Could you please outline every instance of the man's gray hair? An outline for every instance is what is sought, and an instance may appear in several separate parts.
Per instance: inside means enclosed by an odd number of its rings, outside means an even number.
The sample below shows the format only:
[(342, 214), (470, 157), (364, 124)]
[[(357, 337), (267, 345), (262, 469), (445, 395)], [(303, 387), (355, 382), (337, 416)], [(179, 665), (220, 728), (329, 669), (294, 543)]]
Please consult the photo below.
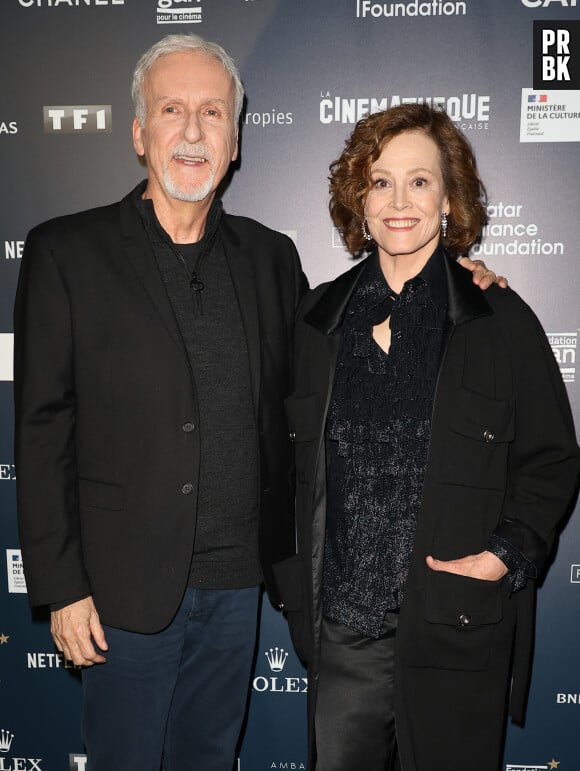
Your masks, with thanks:
[(135, 114), (140, 125), (144, 126), (146, 115), (146, 108), (143, 90), (145, 75), (155, 62), (161, 57), (172, 53), (195, 52), (202, 52), (220, 61), (226, 71), (232, 78), (235, 90), (234, 122), (237, 126), (243, 105), (244, 93), (244, 88), (235, 62), (223, 48), (214, 42), (208, 41), (195, 34), (172, 34), (163, 38), (148, 49), (140, 58), (134, 70), (132, 85), (132, 97), (135, 109)]

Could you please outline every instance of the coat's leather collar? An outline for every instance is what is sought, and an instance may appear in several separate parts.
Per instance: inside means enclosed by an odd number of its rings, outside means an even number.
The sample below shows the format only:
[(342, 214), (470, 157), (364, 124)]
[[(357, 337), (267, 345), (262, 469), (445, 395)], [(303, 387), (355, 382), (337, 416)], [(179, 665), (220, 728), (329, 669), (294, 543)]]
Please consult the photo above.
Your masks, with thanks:
[[(340, 329), (351, 297), (362, 274), (366, 260), (362, 261), (330, 283), (314, 306), (305, 314), (304, 321), (326, 335), (334, 334)], [(444, 263), (447, 281), (448, 301), (447, 316), (453, 325), (459, 325), (476, 318), (492, 314), (492, 310), (479, 287), (473, 284), (471, 273), (462, 267), (444, 252)]]

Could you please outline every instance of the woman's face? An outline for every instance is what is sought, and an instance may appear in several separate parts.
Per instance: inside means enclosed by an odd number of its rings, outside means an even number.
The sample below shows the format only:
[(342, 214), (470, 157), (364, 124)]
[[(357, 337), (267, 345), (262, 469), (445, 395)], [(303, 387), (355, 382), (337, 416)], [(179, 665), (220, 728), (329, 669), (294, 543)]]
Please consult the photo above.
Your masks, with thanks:
[(381, 258), (408, 256), (410, 261), (419, 271), (432, 254), (438, 242), (442, 211), (449, 212), (449, 203), (444, 187), (438, 148), (434, 141), (422, 131), (410, 130), (397, 135), (386, 144), (380, 156), (371, 167), (371, 188), (365, 201), (365, 213), (369, 230), (377, 244)]

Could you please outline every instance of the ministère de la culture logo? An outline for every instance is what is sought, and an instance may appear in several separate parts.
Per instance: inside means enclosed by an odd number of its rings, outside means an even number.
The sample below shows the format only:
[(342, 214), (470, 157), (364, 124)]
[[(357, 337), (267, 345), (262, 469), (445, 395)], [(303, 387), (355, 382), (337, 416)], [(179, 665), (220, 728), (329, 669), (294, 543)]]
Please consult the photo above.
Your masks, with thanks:
[(505, 767), (505, 771), (554, 771), (558, 769), (561, 763), (553, 758), (549, 762), (540, 764), (534, 763), (521, 764), (507, 763)]
[(268, 675), (259, 675), (254, 678), (252, 685), (252, 690), (259, 693), (267, 692), (282, 693), (289, 693), (298, 694), (307, 692), (307, 678), (299, 676), (286, 676), (282, 674), (289, 654), (281, 647), (275, 647), (265, 651), (264, 656), (266, 660), (270, 671)]
[(356, 0), (356, 18), (364, 19), (369, 18), (373, 19), (399, 17), (423, 17), (442, 16), (446, 17), (467, 15), (468, 2), (464, 1), (444, 0), (406, 0), (402, 2), (376, 2), (376, 0)]
[(112, 130), (112, 110), (111, 105), (99, 105), (65, 106), (43, 106), (43, 115), (44, 133), (49, 134), (110, 134)]
[(0, 728), (0, 771), (44, 771), (41, 758), (28, 758), (14, 755), (16, 749), (15, 736), (10, 729)]
[(339, 123), (352, 125), (367, 116), (402, 104), (423, 103), (445, 111), (462, 131), (471, 131), (488, 130), (491, 110), (491, 96), (474, 93), (463, 93), (448, 95), (424, 96), (402, 95), (382, 96), (344, 96), (321, 90), (320, 94), (319, 115), (320, 123), (325, 124)]
[(156, 0), (157, 24), (172, 24), (201, 23), (203, 20), (202, 14), (203, 10), (199, 0)]
[(9, 593), (27, 593), (27, 589), (25, 580), (21, 550), (19, 549), (6, 549), (7, 584)]

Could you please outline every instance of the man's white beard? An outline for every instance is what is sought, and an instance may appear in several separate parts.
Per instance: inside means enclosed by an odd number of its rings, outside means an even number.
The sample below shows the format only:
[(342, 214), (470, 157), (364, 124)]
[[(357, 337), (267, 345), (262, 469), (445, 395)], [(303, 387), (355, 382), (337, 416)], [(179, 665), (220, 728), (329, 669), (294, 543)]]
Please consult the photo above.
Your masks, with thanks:
[(198, 143), (193, 145), (183, 142), (172, 150), (171, 159), (178, 155), (184, 155), (192, 157), (204, 157), (206, 163), (209, 167), (209, 174), (205, 181), (196, 185), (180, 185), (171, 177), (170, 170), (170, 161), (165, 169), (163, 177), (163, 181), (165, 192), (174, 199), (189, 202), (196, 202), (203, 201), (211, 192), (214, 186), (215, 174), (212, 155), (208, 148), (202, 143)]

